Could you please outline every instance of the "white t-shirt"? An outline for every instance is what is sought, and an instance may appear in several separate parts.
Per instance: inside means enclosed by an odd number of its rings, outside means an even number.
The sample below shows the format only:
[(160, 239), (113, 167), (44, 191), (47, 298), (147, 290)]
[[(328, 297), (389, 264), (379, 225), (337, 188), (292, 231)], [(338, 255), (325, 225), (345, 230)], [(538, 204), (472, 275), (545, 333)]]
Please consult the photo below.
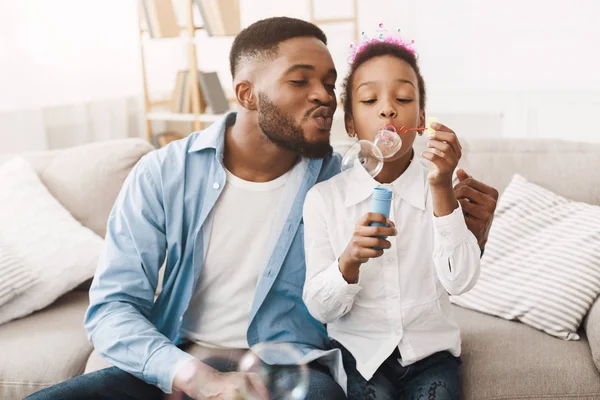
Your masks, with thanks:
[(182, 330), (187, 338), (199, 344), (212, 347), (248, 348), (246, 336), (252, 304), (258, 280), (262, 270), (267, 261), (269, 239), (277, 209), (282, 198), (290, 171), (273, 181), (262, 183), (245, 181), (235, 176), (228, 171), (226, 184), (209, 218), (211, 227), (210, 235), (204, 264), (201, 271), (197, 288), (186, 313)]

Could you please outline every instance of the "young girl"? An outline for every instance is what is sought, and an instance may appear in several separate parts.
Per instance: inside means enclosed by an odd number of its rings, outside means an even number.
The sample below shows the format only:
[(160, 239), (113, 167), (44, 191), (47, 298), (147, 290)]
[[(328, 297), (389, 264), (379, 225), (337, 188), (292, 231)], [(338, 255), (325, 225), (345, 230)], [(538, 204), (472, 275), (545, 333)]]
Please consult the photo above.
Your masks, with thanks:
[[(435, 132), (429, 135), (427, 151), (416, 155), (412, 147), (416, 132), (400, 133), (403, 145), (396, 155), (386, 161), (380, 173), (374, 179), (360, 164), (318, 185), (308, 193), (304, 208), (305, 239), (307, 270), (303, 299), (312, 315), (326, 325), (335, 345), (341, 349), (348, 378), (348, 399), (459, 399), (460, 331), (451, 314), (448, 294), (457, 295), (472, 289), (478, 278), (480, 251), (476, 238), (467, 228), (460, 205), (453, 192), (452, 175), (461, 156), (461, 146), (454, 132), (441, 124), (433, 124)], [(385, 126), (413, 128), (425, 126), (425, 87), (413, 49), (399, 40), (374, 40), (361, 47), (351, 63), (343, 94), (346, 130), (351, 137), (373, 141), (376, 132)], [(370, 197), (374, 188), (385, 185), (393, 191), (390, 219), (370, 212)], [(385, 227), (369, 226), (373, 222), (384, 223)]]

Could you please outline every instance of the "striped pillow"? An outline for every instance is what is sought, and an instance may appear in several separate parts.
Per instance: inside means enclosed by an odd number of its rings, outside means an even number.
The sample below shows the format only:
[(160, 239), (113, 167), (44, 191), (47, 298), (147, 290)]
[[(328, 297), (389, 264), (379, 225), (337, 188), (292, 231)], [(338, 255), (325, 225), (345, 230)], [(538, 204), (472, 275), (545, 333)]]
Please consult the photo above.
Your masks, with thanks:
[(25, 268), (23, 264), (9, 248), (0, 239), (0, 306), (11, 300), (32, 286), (36, 281), (35, 277), (31, 270)]
[(600, 207), (568, 200), (528, 181), (521, 176), (515, 175), (499, 201), (482, 262), (480, 279), (474, 288), (466, 294), (451, 297), (451, 302), (460, 306), (511, 320), (517, 320), (557, 337), (568, 340), (579, 340), (577, 330), (594, 301), (600, 293)]

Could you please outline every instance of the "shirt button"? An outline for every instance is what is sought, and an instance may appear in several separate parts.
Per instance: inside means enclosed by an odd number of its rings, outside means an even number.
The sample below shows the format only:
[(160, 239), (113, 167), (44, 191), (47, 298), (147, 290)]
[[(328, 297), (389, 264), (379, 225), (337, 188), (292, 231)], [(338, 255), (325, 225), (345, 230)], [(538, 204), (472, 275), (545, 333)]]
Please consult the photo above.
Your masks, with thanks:
[(180, 323), (183, 319), (183, 316), (182, 315), (179, 319)]
[(218, 190), (220, 188), (220, 184), (217, 182), (216, 181), (213, 185), (213, 189)]
[(161, 384), (157, 384), (157, 387), (160, 389), (162, 389), (162, 385)]

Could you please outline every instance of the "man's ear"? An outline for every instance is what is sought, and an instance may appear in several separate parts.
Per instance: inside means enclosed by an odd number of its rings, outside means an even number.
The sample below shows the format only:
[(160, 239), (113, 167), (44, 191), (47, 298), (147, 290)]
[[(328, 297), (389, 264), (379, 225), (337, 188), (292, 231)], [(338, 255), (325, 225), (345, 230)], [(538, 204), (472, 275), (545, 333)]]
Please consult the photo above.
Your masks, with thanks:
[(251, 82), (246, 80), (242, 80), (235, 84), (235, 92), (238, 103), (243, 107), (248, 110), (257, 110), (257, 97), (254, 91), (254, 87)]
[(352, 137), (356, 136), (356, 132), (353, 119), (351, 115), (347, 113), (345, 113), (344, 120), (345, 124), (345, 128), (347, 132), (348, 136)]

